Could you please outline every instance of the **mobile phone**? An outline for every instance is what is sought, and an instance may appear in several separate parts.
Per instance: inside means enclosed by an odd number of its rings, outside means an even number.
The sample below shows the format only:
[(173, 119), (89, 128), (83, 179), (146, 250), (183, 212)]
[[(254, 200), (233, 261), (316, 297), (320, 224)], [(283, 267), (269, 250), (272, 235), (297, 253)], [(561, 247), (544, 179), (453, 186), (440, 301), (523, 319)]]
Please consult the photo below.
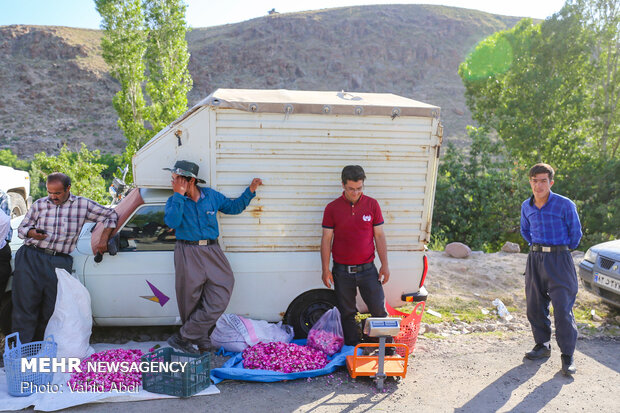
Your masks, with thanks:
[(43, 234), (47, 233), (42, 229), (35, 229), (36, 233)]

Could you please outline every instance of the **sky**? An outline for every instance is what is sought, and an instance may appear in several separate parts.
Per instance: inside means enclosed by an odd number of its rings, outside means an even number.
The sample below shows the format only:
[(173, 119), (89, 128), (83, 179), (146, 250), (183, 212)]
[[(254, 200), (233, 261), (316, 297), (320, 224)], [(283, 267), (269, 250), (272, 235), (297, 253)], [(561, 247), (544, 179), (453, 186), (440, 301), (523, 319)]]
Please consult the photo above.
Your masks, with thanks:
[[(544, 19), (561, 9), (565, 0), (423, 0), (419, 1), (395, 0), (314, 0), (310, 1), (296, 0), (186, 0), (188, 7), (186, 16), (188, 25), (193, 28), (214, 26), (239, 22), (263, 16), (272, 8), (281, 13), (360, 5), (385, 4), (438, 4), (479, 10), (496, 14)], [(51, 25), (98, 29), (100, 25), (100, 17), (96, 11), (93, 0), (0, 0), (0, 25), (22, 24), (35, 25)]]

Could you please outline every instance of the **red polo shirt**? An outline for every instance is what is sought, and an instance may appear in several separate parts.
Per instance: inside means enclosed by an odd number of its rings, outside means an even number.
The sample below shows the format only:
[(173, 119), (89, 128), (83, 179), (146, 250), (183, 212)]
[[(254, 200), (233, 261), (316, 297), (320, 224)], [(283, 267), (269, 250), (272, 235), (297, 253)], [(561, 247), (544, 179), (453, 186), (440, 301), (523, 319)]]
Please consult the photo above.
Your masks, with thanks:
[(343, 195), (330, 203), (325, 208), (322, 225), (325, 228), (330, 228), (334, 230), (334, 237), (332, 247), (333, 262), (346, 265), (358, 265), (372, 262), (375, 257), (374, 231), (373, 227), (384, 223), (380, 207), (376, 200), (362, 194), (357, 203), (353, 204), (346, 199), (343, 191)]

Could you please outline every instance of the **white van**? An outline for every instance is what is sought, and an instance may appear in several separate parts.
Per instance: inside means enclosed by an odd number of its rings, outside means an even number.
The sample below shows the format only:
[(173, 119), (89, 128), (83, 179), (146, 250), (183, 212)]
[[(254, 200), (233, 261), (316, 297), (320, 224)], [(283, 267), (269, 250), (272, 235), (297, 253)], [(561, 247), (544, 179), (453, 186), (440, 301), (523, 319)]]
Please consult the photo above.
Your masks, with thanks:
[[(262, 177), (263, 183), (248, 208), (241, 215), (219, 215), (220, 244), (232, 266), (236, 280), (234, 290), (227, 312), (251, 318), (278, 321), (284, 319), (302, 337), (319, 317), (336, 303), (333, 291), (324, 287), (321, 280), (320, 246), (322, 214), (326, 205), (342, 193), (340, 174), (346, 164), (360, 164), (366, 171), (365, 194), (378, 200), (384, 214), (391, 278), (384, 287), (388, 303), (395, 308), (407, 301), (422, 301), (427, 294), (423, 286), (427, 265), (424, 245), (429, 241), (439, 152), (442, 136), (438, 107), (390, 94), (264, 90), (219, 89), (191, 109), (149, 141), (135, 156), (133, 161), (135, 190), (116, 207), (124, 220), (120, 228), (120, 249), (116, 256), (106, 256), (101, 263), (94, 263), (90, 228), (85, 228), (74, 255), (74, 270), (91, 294), (94, 320), (97, 325), (153, 325), (180, 324), (175, 297), (173, 253), (175, 237), (163, 220), (165, 202), (171, 194), (170, 173), (161, 169), (183, 158), (200, 165), (200, 176), (211, 187), (232, 198), (238, 197), (254, 177)], [(359, 298), (358, 310), (367, 310)]]

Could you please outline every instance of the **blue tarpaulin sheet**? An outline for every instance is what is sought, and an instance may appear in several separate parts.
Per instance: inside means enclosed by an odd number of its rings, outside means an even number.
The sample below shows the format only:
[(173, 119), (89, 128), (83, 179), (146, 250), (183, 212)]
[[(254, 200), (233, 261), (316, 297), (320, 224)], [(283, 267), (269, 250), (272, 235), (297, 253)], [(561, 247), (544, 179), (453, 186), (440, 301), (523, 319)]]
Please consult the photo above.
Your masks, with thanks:
[[(273, 382), (320, 376), (334, 372), (337, 368), (346, 364), (346, 356), (353, 354), (354, 346), (343, 346), (340, 352), (328, 358), (328, 363), (324, 368), (320, 369), (291, 373), (285, 373), (267, 370), (247, 369), (243, 368), (242, 353), (226, 352), (222, 355), (231, 356), (222, 367), (211, 370), (211, 379), (216, 384), (225, 379), (260, 382)], [(306, 339), (292, 340), (292, 344), (305, 345)]]

